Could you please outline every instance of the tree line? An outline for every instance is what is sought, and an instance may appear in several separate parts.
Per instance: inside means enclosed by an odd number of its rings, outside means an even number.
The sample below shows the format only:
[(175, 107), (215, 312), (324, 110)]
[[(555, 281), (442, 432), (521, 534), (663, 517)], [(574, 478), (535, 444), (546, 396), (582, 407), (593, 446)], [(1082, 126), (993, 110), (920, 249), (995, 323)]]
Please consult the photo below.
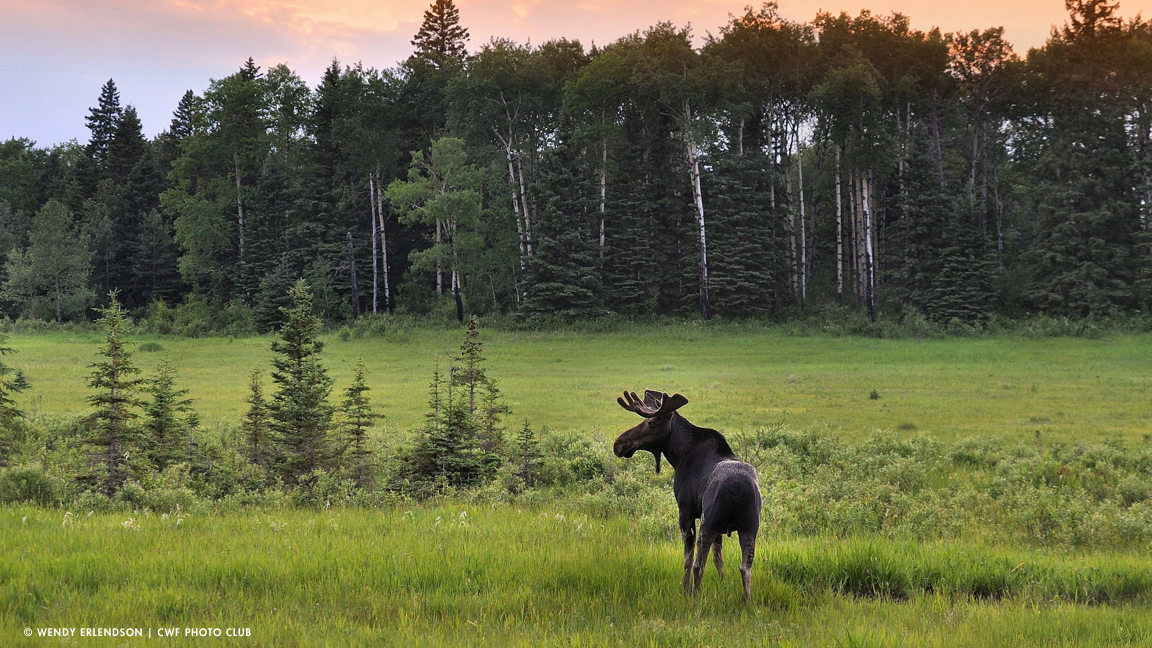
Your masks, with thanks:
[(437, 0), (427, 9), (410, 58), (388, 70), (333, 62), (314, 89), (284, 64), (263, 70), (250, 59), (236, 72), (180, 99), (168, 129), (150, 141), (110, 79), (87, 117), (91, 140), (40, 149), (25, 138), (0, 143), (0, 294), (8, 315), (67, 321), (87, 318), (112, 289), (133, 313), (196, 309), (221, 319), (243, 312), (261, 332), (279, 328), (290, 287), (303, 277), (313, 287), (315, 314), (331, 323), (394, 310), (455, 316), (513, 313), (525, 318), (591, 318), (606, 314), (771, 317), (840, 305), (875, 318), (913, 314), (941, 323), (979, 324), (993, 315), (1108, 316), (1142, 311), (1152, 299), (1152, 159), (1152, 21), (1119, 18), (1116, 1), (1066, 0), (1069, 17), (1040, 47), (1018, 55), (998, 27), (957, 33), (912, 30), (908, 17), (819, 13), (811, 22), (790, 22), (771, 2), (733, 17), (696, 47), (689, 30), (664, 22), (596, 48), (563, 38), (531, 46), (496, 37), (469, 52), (469, 34), (451, 0)]

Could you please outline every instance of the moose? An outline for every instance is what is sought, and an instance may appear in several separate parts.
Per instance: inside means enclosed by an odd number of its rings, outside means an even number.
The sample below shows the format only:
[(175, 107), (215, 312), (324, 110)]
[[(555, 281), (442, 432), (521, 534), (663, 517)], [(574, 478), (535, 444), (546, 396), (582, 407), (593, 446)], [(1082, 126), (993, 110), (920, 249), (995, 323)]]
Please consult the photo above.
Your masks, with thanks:
[[(656, 473), (660, 472), (662, 455), (674, 469), (673, 491), (679, 508), (679, 524), (684, 543), (684, 590), (691, 595), (698, 593), (710, 548), (718, 572), (723, 580), (722, 536), (737, 532), (742, 555), (740, 570), (746, 600), (751, 600), (751, 572), (762, 504), (757, 472), (753, 466), (738, 459), (722, 434), (715, 430), (695, 426), (676, 412), (690, 401), (682, 395), (646, 390), (643, 401), (633, 392), (626, 392), (616, 400), (622, 407), (643, 417), (643, 422), (621, 434), (614, 443), (613, 451), (617, 457), (631, 458), (638, 449), (651, 452), (655, 459)], [(696, 519), (701, 520), (697, 544)]]

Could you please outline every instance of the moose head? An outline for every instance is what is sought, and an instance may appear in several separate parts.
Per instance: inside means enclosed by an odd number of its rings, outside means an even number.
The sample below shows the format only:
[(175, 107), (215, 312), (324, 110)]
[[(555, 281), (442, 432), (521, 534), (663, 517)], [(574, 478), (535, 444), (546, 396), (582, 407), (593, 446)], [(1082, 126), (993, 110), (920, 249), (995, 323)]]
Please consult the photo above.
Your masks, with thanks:
[(625, 409), (644, 417), (643, 422), (621, 434), (614, 443), (614, 454), (619, 457), (631, 458), (637, 450), (644, 450), (654, 454), (656, 473), (660, 472), (662, 452), (667, 448), (672, 431), (671, 420), (675, 411), (688, 403), (688, 399), (680, 394), (671, 395), (646, 389), (643, 401), (635, 393), (625, 391), (623, 396), (616, 400)]

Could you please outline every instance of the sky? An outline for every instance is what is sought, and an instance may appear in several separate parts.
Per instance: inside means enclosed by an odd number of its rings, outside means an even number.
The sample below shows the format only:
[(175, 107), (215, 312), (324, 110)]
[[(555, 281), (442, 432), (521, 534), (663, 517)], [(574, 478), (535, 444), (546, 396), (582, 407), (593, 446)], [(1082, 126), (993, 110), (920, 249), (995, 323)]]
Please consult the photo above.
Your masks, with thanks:
[[(114, 78), (124, 105), (135, 105), (150, 137), (167, 128), (176, 104), (187, 89), (202, 93), (211, 79), (230, 75), (250, 56), (265, 69), (283, 61), (314, 86), (334, 57), (345, 63), (362, 62), (366, 67), (387, 68), (406, 58), (429, 0), (0, 0), (0, 140), (24, 136), (46, 146), (74, 139), (88, 141), (84, 119), (107, 79)], [(457, 0), (462, 25), (471, 30), (470, 49), (475, 49), (494, 36), (535, 44), (560, 36), (601, 45), (661, 21), (690, 26), (697, 37), (717, 32), (731, 14), (740, 14), (749, 0)], [(930, 0), (778, 0), (781, 15), (796, 21), (810, 21), (819, 10), (856, 14), (864, 7), (881, 16), (897, 11), (910, 17), (913, 28), (926, 30), (937, 26), (946, 32), (1001, 26), (1019, 54), (1044, 43), (1053, 25), (1065, 24), (1064, 0), (969, 0), (965, 2)], [(1152, 0), (1120, 0), (1122, 16), (1152, 15)]]

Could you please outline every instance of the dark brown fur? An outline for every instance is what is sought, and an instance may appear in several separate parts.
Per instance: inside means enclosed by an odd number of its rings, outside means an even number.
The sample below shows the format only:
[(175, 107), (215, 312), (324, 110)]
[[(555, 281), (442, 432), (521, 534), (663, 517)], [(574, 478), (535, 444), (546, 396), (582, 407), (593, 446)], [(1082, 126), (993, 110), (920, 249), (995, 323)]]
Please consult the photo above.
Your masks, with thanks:
[[(618, 401), (623, 407), (644, 417), (644, 421), (620, 435), (613, 446), (616, 456), (631, 458), (639, 450), (651, 452), (655, 458), (658, 473), (662, 455), (674, 469), (674, 494), (680, 511), (679, 522), (684, 543), (685, 559), (684, 589), (694, 595), (699, 589), (709, 550), (712, 549), (717, 570), (723, 579), (723, 563), (721, 555), (721, 536), (737, 532), (742, 554), (740, 569), (746, 598), (751, 599), (751, 571), (761, 509), (761, 497), (755, 468), (737, 458), (722, 434), (714, 430), (697, 427), (675, 412), (689, 401), (680, 394), (671, 395), (647, 390), (643, 401), (634, 393), (626, 392)], [(701, 520), (697, 542), (696, 519)]]

